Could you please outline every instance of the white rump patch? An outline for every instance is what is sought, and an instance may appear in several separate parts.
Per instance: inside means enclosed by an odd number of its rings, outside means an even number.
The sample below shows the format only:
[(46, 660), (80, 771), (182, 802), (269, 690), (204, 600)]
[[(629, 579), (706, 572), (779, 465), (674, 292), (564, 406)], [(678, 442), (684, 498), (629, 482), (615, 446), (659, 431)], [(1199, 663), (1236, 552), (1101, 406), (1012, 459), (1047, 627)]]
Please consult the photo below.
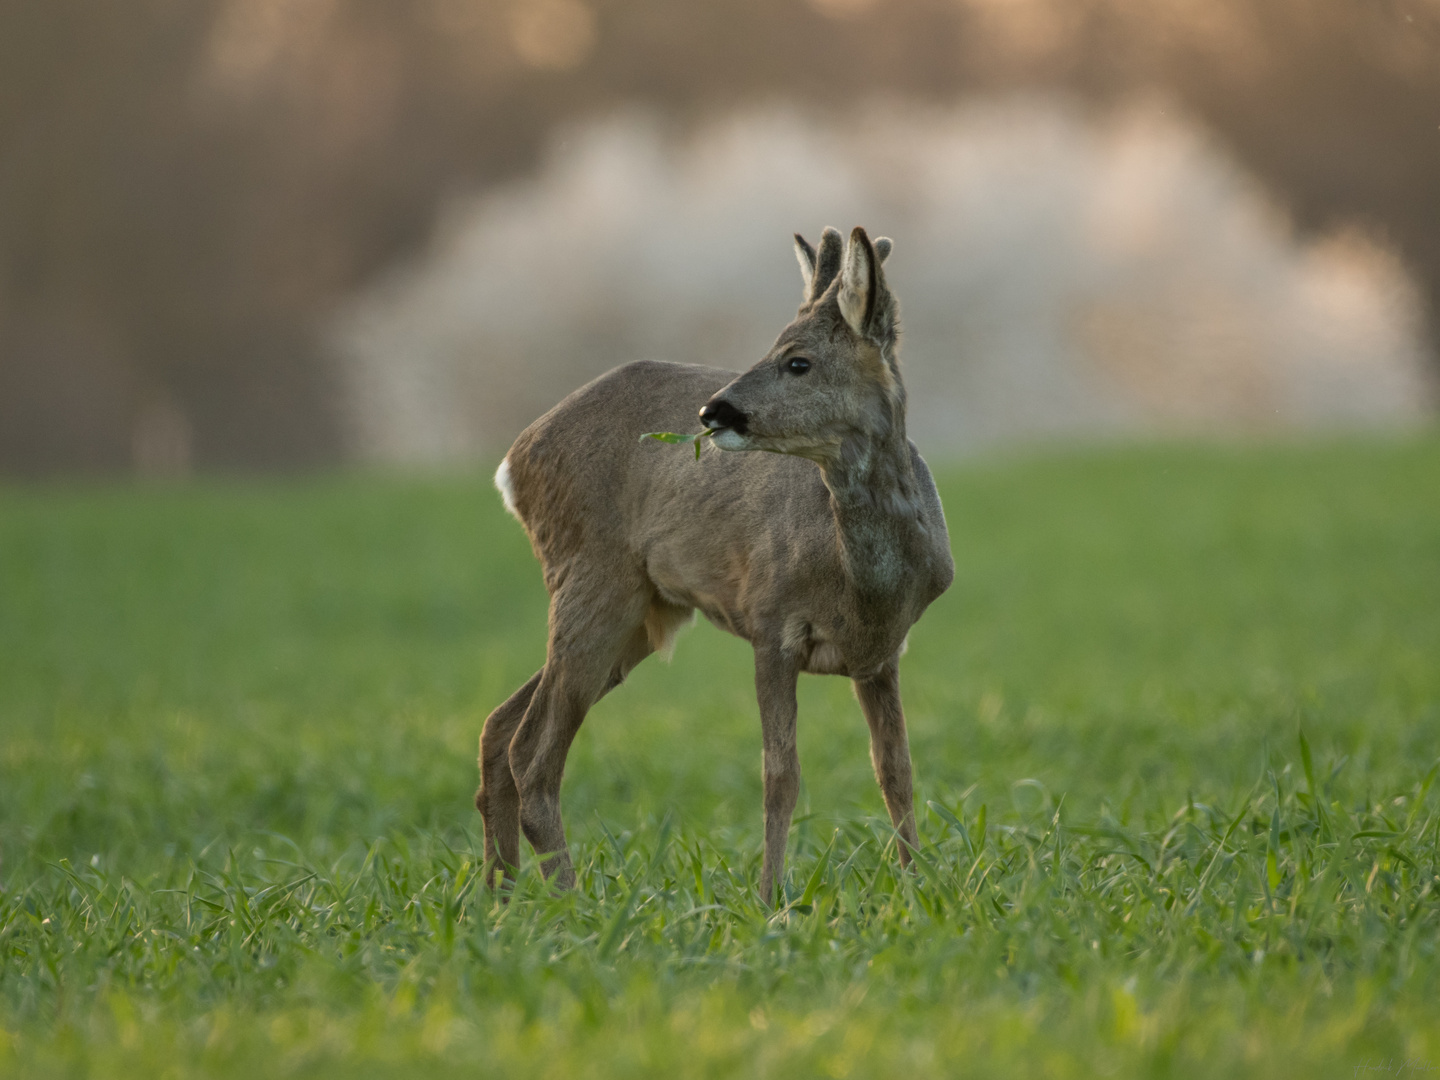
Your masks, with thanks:
[(516, 517), (517, 521), (521, 520), (516, 504), (508, 459), (503, 459), (494, 477), (494, 483), (501, 495), (505, 507), (509, 513)]

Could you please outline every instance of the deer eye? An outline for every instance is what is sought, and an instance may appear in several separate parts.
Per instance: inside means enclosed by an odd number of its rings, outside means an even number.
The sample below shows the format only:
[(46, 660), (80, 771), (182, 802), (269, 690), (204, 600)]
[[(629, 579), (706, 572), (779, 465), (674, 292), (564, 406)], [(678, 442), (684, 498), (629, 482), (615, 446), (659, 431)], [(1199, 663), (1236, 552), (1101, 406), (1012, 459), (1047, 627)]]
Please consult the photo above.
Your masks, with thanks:
[(802, 357), (794, 357), (787, 362), (786, 368), (792, 375), (803, 375), (811, 368), (811, 362), (809, 359)]

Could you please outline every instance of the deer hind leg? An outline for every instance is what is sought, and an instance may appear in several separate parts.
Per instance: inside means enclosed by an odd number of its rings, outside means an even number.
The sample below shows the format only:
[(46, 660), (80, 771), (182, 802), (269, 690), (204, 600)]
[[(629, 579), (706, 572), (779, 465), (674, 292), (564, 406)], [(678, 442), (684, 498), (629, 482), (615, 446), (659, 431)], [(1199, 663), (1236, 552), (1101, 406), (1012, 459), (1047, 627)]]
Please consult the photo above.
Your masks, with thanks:
[(566, 842), (559, 799), (565, 759), (589, 707), (616, 685), (651, 651), (645, 627), (646, 595), (638, 590), (628, 593), (612, 588), (601, 595), (557, 595), (552, 603), (550, 637), (546, 663), (525, 713), (509, 745), (509, 764), (519, 797), (520, 825), (528, 841), (543, 858), (542, 870), (561, 888), (574, 887), (575, 877)]
[(486, 877), (487, 883), (496, 884), (498, 875), (509, 876), (519, 859), (520, 801), (509, 763), (509, 745), (526, 712), (543, 672), (539, 671), (487, 717), (480, 740), (480, 757), (481, 785), (475, 796), (476, 807), (483, 818)]
[(872, 678), (854, 680), (855, 691), (870, 729), (872, 762), (892, 824), (902, 838), (899, 853), (902, 866), (910, 864), (911, 848), (919, 848), (913, 806), (912, 772), (905, 721), (901, 701), (897, 666), (892, 663)]

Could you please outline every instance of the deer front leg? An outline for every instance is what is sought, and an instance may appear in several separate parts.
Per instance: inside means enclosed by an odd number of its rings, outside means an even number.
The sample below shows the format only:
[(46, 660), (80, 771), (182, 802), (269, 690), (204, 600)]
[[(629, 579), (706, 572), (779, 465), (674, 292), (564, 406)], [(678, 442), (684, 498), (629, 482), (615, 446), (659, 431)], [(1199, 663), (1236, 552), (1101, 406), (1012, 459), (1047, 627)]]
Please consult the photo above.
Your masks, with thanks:
[(872, 762), (892, 824), (903, 840), (899, 849), (901, 866), (909, 865), (912, 848), (919, 848), (913, 806), (912, 770), (898, 678), (898, 665), (893, 662), (871, 678), (853, 680), (855, 691), (870, 729)]
[(767, 903), (774, 903), (777, 884), (782, 880), (788, 835), (798, 794), (800, 770), (796, 739), (796, 689), (799, 668), (784, 652), (756, 649), (756, 686), (762, 726), (765, 842), (760, 893)]

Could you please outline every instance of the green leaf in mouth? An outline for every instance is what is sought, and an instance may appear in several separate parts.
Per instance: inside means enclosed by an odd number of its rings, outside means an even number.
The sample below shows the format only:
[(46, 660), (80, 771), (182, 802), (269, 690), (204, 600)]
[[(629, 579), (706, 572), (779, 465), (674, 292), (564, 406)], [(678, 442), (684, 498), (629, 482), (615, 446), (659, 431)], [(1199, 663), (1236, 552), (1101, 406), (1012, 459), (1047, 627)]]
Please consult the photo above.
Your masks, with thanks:
[(680, 444), (688, 442), (693, 442), (696, 460), (699, 459), (702, 439), (715, 435), (715, 429), (707, 429), (699, 433), (693, 434), (666, 432), (656, 432), (641, 434), (640, 441), (651, 439), (672, 444)]

